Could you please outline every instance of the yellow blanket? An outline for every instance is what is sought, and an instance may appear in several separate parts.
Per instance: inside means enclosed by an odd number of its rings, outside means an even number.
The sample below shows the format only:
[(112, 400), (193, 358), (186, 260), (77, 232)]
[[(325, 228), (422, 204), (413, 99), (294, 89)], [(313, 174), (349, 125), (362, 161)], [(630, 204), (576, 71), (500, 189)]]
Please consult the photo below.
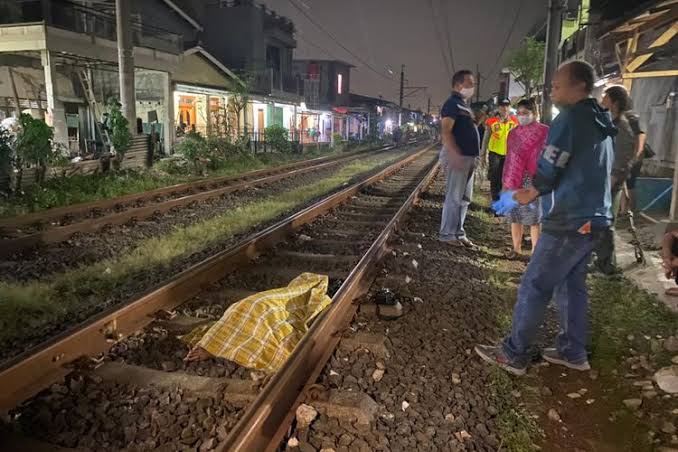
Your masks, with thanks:
[(327, 295), (328, 277), (310, 273), (303, 273), (290, 282), (286, 287), (270, 290), (252, 295), (230, 306), (219, 320), (211, 326), (203, 336), (206, 326), (194, 330), (182, 339), (191, 345), (198, 345), (214, 356), (231, 360), (246, 367), (272, 373), (280, 369), (308, 329), (311, 321), (331, 303), (331, 298)]

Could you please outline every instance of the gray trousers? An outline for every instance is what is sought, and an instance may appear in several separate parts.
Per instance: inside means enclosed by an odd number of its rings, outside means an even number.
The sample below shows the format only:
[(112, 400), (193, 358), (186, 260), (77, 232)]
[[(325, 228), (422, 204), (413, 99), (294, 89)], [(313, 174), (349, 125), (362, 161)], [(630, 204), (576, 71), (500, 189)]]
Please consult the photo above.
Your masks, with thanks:
[(453, 241), (465, 238), (466, 234), (464, 228), (464, 224), (473, 191), (473, 176), (475, 165), (475, 157), (471, 157), (465, 156), (459, 157), (458, 168), (454, 168), (448, 164), (444, 149), (441, 153), (441, 164), (446, 176), (446, 191), (445, 200), (442, 213), (442, 217), (439, 238), (442, 241)]

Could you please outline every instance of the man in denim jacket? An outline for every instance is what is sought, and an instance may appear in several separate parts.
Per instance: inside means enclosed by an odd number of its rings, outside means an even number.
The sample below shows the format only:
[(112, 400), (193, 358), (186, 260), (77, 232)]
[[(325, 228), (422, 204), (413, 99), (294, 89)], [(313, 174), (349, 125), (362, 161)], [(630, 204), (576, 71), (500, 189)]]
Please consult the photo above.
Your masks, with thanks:
[(548, 348), (542, 351), (542, 357), (549, 362), (582, 371), (590, 369), (586, 348), (588, 332), (586, 275), (589, 258), (601, 234), (610, 227), (612, 221), (611, 206), (610, 174), (613, 162), (613, 137), (616, 132), (608, 112), (602, 108), (590, 97), (594, 82), (594, 70), (588, 63), (577, 61), (562, 65), (554, 77), (551, 98), (561, 111), (551, 126), (546, 146), (540, 158), (532, 187), (504, 194), (498, 206), (505, 214), (518, 204), (527, 204), (542, 195), (544, 211), (542, 234), (519, 287), (517, 302), (514, 309), (511, 334), (498, 346), (477, 345), (476, 351), (483, 359), (517, 375), (523, 375), (533, 356), (533, 348), (538, 328), (542, 324), (549, 301), (555, 296), (559, 313), (560, 329), (555, 348)]

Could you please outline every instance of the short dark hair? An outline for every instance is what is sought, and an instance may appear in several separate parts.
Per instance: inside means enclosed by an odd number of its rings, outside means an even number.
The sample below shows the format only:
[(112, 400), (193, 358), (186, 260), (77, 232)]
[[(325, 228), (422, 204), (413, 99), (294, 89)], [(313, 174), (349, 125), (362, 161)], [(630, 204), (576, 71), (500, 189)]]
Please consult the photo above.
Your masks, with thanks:
[(536, 106), (535, 102), (531, 99), (522, 99), (517, 103), (516, 108), (520, 108), (521, 107), (525, 108), (533, 113), (537, 112), (536, 111)]
[(612, 102), (616, 104), (620, 111), (623, 112), (629, 111), (632, 107), (632, 100), (628, 92), (624, 86), (616, 85), (610, 87), (605, 90), (605, 94), (609, 97)]
[(452, 79), (452, 84), (453, 88), (455, 85), (460, 84), (464, 83), (466, 76), (472, 76), (473, 72), (469, 70), (465, 69), (457, 71), (453, 76)]
[(595, 71), (592, 65), (585, 61), (581, 60), (578, 60), (563, 64), (568, 68), (569, 76), (571, 83), (584, 83), (587, 94), (591, 94), (594, 88), (595, 76)]

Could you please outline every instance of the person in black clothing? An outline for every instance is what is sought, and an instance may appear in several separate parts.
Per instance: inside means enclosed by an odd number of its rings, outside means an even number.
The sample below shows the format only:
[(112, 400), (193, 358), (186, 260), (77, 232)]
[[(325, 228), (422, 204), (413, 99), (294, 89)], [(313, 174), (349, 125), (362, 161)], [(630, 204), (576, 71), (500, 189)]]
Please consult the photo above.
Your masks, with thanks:
[(621, 201), (622, 208), (622, 212), (635, 211), (635, 188), (637, 179), (641, 173), (644, 158), (650, 158), (655, 154), (646, 143), (647, 136), (645, 132), (641, 127), (638, 115), (630, 112), (626, 115), (631, 129), (637, 138), (637, 146), (635, 158), (635, 163), (632, 167), (626, 181), (626, 185), (628, 197), (624, 196)]
[(478, 157), (480, 144), (476, 125), (473, 116), (473, 112), (467, 103), (475, 91), (475, 80), (472, 72), (468, 70), (461, 70), (454, 74), (452, 82), (453, 93), (441, 108), (441, 135), (443, 147), (440, 152), (440, 162), (446, 176), (446, 194), (442, 214), (439, 240), (453, 246), (462, 246), (473, 248), (474, 244), (467, 238), (464, 225), (473, 190), (473, 180), (475, 164)]

